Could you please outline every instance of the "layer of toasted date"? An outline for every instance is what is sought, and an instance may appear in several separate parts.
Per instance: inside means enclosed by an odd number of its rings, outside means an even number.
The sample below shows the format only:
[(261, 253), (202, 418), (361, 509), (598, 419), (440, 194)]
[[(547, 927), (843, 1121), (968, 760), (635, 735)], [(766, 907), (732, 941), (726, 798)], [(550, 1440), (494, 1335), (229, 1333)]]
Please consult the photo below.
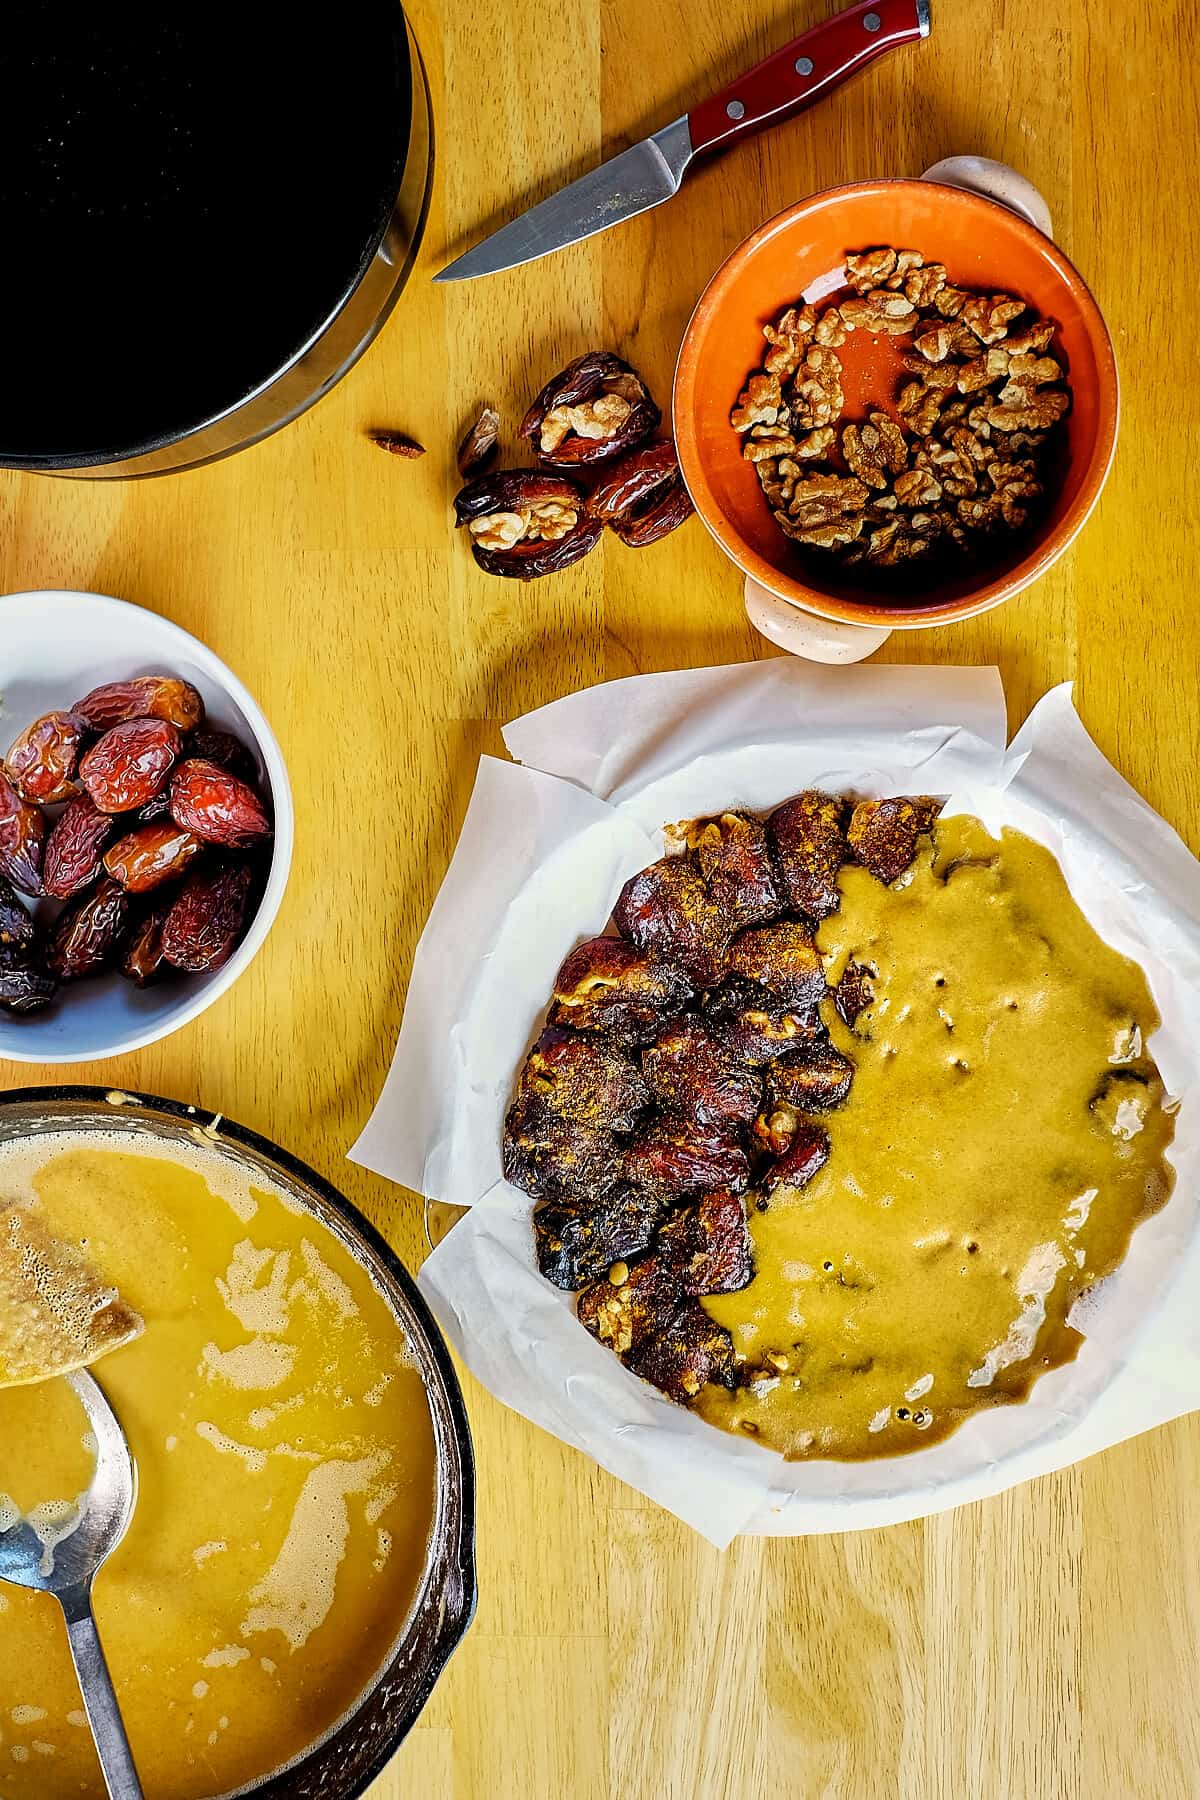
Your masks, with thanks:
[(857, 860), (878, 880), (894, 881), (908, 868), (940, 804), (924, 796), (861, 801), (808, 789), (763, 817), (740, 807), (663, 828), (669, 854), (625, 882), (612, 913), (619, 934), (587, 938), (567, 954), (556, 977), (548, 1025), (528, 1054), (505, 1125), (503, 1167), (508, 1179), (541, 1201), (532, 1219), (539, 1269), (557, 1286), (577, 1291), (579, 1320), (634, 1372), (686, 1405), (708, 1381), (738, 1380), (731, 1340), (698, 1305), (703, 1295), (736, 1292), (754, 1279), (750, 1216), (771, 1206), (779, 1190), (806, 1187), (829, 1161), (837, 1112), (854, 1080), (854, 1062), (831, 1041), (823, 1009), (853, 1027), (870, 1005), (870, 969), (851, 961), (831, 992), (813, 928), (840, 904), (840, 869)]

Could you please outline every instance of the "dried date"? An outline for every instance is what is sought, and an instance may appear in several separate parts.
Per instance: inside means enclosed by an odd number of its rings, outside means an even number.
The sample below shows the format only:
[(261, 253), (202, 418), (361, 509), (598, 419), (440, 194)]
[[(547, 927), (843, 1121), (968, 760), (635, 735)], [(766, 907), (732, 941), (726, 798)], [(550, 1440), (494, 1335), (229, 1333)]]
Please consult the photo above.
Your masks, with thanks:
[(659, 1232), (658, 1253), (683, 1293), (691, 1297), (739, 1291), (748, 1286), (754, 1274), (744, 1200), (739, 1196), (719, 1191), (703, 1196), (695, 1206), (681, 1208), (668, 1219)]
[(605, 1129), (567, 1119), (521, 1094), (506, 1115), (502, 1149), (502, 1168), (506, 1180), (536, 1198), (553, 1195), (587, 1199), (594, 1204), (617, 1184), (620, 1173), (620, 1158), (613, 1135)]
[(940, 800), (921, 796), (902, 796), (861, 802), (854, 810), (847, 832), (848, 843), (862, 865), (881, 882), (890, 883), (898, 879), (910, 866), (916, 855), (920, 836), (930, 831), (941, 809)]
[(460, 442), (456, 456), (458, 470), (464, 480), (469, 480), (484, 473), (492, 464), (498, 452), (499, 414), (493, 407), (485, 406)]
[(755, 1117), (761, 1101), (762, 1083), (756, 1072), (738, 1061), (712, 1034), (700, 1019), (686, 1015), (664, 1028), (642, 1055), (643, 1074), (661, 1107), (704, 1126), (749, 1124)]
[(4, 774), (0, 773), (0, 874), (22, 892), (35, 897), (42, 894), (42, 870), (46, 822), (40, 810), (21, 799)]
[(726, 1329), (714, 1321), (698, 1302), (688, 1302), (677, 1311), (668, 1325), (631, 1359), (630, 1366), (634, 1372), (657, 1387), (677, 1403), (686, 1405), (696, 1398), (705, 1384), (728, 1381), (733, 1366), (734, 1352), (732, 1338)]
[(829, 1138), (822, 1127), (807, 1119), (800, 1119), (787, 1148), (767, 1169), (761, 1178), (762, 1187), (769, 1193), (781, 1186), (800, 1188), (810, 1182), (828, 1160), (830, 1152)]
[(0, 940), (0, 1010), (22, 1015), (41, 1010), (52, 1001), (57, 990), (57, 984), (53, 976), (39, 964), (29, 948), (8, 944)]
[(78, 713), (58, 711), (46, 714), (33, 722), (18, 737), (8, 752), (4, 766), (9, 781), (22, 800), (34, 805), (48, 805), (62, 801), (71, 793), (82, 745), (89, 728), (86, 720)]
[(790, 1007), (803, 1008), (817, 1004), (826, 991), (824, 968), (810, 931), (798, 921), (786, 920), (741, 932), (729, 948), (728, 963), (731, 970), (760, 984)]
[(574, 565), (593, 549), (604, 532), (600, 522), (587, 516), (583, 487), (570, 478), (537, 470), (504, 470), (475, 478), (461, 490), (454, 500), (457, 526), (466, 526), (476, 562), (488, 574), (524, 580), (536, 579)]
[(589, 513), (610, 527), (628, 547), (644, 547), (665, 537), (690, 517), (695, 509), (684, 485), (673, 440), (665, 439), (635, 448), (617, 462), (593, 492), (588, 503)]
[(828, 1110), (841, 1104), (849, 1092), (854, 1074), (854, 1064), (831, 1044), (827, 1042), (812, 1047), (803, 1053), (772, 1065), (767, 1076), (768, 1090), (776, 1106), (788, 1106), (806, 1111)]
[(558, 1287), (574, 1292), (605, 1277), (609, 1269), (620, 1260), (627, 1263), (648, 1249), (663, 1211), (662, 1202), (624, 1183), (603, 1197), (599, 1205), (587, 1201), (550, 1199), (537, 1207), (533, 1216), (536, 1250), (540, 1272)]
[(640, 1045), (652, 1039), (665, 1021), (678, 1015), (695, 993), (694, 984), (683, 969), (667, 961), (643, 956), (621, 937), (603, 936), (587, 940), (568, 954), (555, 977), (554, 1002), (549, 1018), (549, 1024), (610, 1033), (621, 1044)]
[(524, 1100), (558, 1117), (592, 1129), (620, 1132), (632, 1129), (649, 1100), (649, 1091), (637, 1067), (613, 1044), (596, 1032), (584, 1033), (547, 1026), (531, 1050), (522, 1071), (518, 1092)]
[(623, 1360), (666, 1329), (683, 1301), (673, 1278), (659, 1257), (652, 1255), (626, 1270), (624, 1281), (616, 1283), (608, 1276), (582, 1291), (577, 1302), (577, 1317), (588, 1331)]
[(591, 351), (576, 359), (542, 388), (522, 423), (519, 434), (531, 443), (541, 462), (552, 467), (570, 467), (601, 462), (641, 442), (656, 429), (662, 416), (640, 376), (627, 362), (608, 351)]
[(619, 931), (646, 957), (656, 957), (683, 967), (699, 988), (709, 987), (720, 979), (732, 925), (710, 895), (693, 852), (668, 856), (630, 878), (621, 891), (612, 915)]
[(93, 689), (72, 707), (71, 711), (82, 716), (91, 730), (103, 733), (118, 725), (142, 718), (157, 718), (168, 722), (184, 732), (193, 731), (204, 719), (204, 704), (198, 690), (188, 682), (170, 675), (150, 675), (121, 682), (108, 683)]
[(20, 900), (14, 887), (0, 876), (0, 947), (27, 950), (32, 946), (35, 936), (35, 928), (33, 918)]
[(205, 973), (225, 964), (245, 932), (249, 920), (254, 884), (254, 871), (248, 862), (231, 862), (192, 871), (166, 917), (163, 928), (163, 952), (167, 961), (184, 972)]
[(624, 1151), (623, 1171), (626, 1178), (641, 1188), (669, 1200), (723, 1188), (740, 1194), (749, 1186), (749, 1159), (735, 1130), (726, 1124), (707, 1127), (682, 1119), (660, 1116), (637, 1130)]
[(787, 901), (792, 908), (818, 921), (836, 912), (840, 904), (838, 873), (850, 854), (842, 830), (844, 803), (836, 798), (811, 789), (784, 803), (771, 815), (767, 829)]
[(191, 734), (185, 741), (184, 754), (185, 759), (197, 759), (215, 763), (244, 782), (253, 786), (258, 782), (260, 773), (257, 761), (252, 751), (230, 732), (214, 727), (206, 727)]
[(248, 848), (265, 840), (271, 833), (271, 822), (259, 798), (251, 787), (217, 763), (197, 758), (187, 758), (175, 769), (170, 782), (171, 815), (177, 825), (205, 841), (231, 848)]
[(727, 979), (705, 997), (704, 1009), (719, 1037), (739, 1060), (754, 1068), (760, 1068), (786, 1053), (822, 1038), (824, 1030), (816, 1006), (794, 1010), (748, 978), (737, 976)]
[(203, 847), (202, 840), (192, 832), (171, 823), (150, 823), (121, 838), (104, 853), (103, 862), (106, 872), (129, 893), (141, 893), (182, 875)]
[(180, 752), (182, 741), (179, 730), (169, 720), (141, 717), (121, 723), (105, 732), (84, 756), (79, 767), (80, 779), (98, 809), (109, 814), (137, 810), (153, 798), (164, 784)]
[(103, 849), (114, 829), (114, 822), (110, 816), (99, 811), (88, 794), (83, 793), (71, 800), (52, 826), (46, 841), (43, 866), (43, 884), (47, 894), (58, 899), (71, 898), (93, 882), (101, 872)]
[(62, 982), (69, 982), (101, 973), (114, 962), (118, 945), (129, 918), (130, 901), (118, 883), (110, 879), (102, 879), (98, 886), (68, 902), (52, 927), (47, 944), (46, 965), (52, 975)]
[(122, 944), (118, 966), (120, 973), (140, 988), (153, 984), (172, 972), (172, 966), (166, 962), (163, 944), (163, 930), (172, 902), (168, 900), (151, 909), (130, 928)]

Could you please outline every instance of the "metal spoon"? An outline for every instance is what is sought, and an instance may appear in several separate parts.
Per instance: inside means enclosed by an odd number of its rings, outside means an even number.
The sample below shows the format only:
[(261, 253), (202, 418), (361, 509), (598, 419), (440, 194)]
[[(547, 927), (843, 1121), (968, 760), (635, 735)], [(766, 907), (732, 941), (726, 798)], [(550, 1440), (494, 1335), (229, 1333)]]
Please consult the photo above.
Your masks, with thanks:
[(81, 1498), (78, 1515), (60, 1535), (49, 1529), (44, 1537), (24, 1518), (0, 1533), (0, 1578), (21, 1586), (53, 1594), (64, 1611), (71, 1654), (108, 1792), (113, 1800), (144, 1800), (92, 1611), (91, 1592), (94, 1576), (124, 1535), (132, 1515), (136, 1496), (136, 1470), (123, 1430), (96, 1380), (84, 1371), (66, 1377), (84, 1406), (97, 1447), (95, 1472), (90, 1487)]

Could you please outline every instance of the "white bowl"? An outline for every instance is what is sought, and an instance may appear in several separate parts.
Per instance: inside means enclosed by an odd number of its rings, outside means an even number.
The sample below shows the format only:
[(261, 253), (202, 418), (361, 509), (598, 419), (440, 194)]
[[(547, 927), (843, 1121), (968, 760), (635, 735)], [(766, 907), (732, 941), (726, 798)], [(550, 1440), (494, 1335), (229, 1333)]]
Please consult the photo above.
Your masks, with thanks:
[[(48, 590), (0, 597), (0, 753), (37, 716), (66, 707), (99, 684), (162, 671), (184, 677), (201, 692), (211, 724), (234, 732), (255, 754), (273, 807), (275, 831), (268, 882), (248, 933), (226, 965), (206, 975), (187, 976), (142, 990), (115, 974), (67, 986), (49, 1011), (18, 1017), (0, 1011), (0, 1058), (19, 1062), (76, 1063), (122, 1054), (166, 1037), (199, 1015), (235, 982), (259, 950), (277, 914), (286, 885), (293, 851), (294, 813), (289, 782), (279, 746), (260, 708), (240, 681), (209, 649), (181, 628), (151, 612), (111, 597), (71, 591)], [(40, 902), (37, 909), (54, 909), (56, 902)]]

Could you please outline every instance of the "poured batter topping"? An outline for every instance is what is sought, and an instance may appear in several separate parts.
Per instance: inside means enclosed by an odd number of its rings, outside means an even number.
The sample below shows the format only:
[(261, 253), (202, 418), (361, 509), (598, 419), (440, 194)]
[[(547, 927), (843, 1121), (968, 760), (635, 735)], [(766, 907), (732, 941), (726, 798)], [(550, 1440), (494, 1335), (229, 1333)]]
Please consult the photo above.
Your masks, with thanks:
[(856, 1067), (848, 1099), (828, 1120), (829, 1160), (803, 1188), (778, 1187), (765, 1211), (750, 1210), (755, 1278), (741, 1291), (703, 1299), (707, 1314), (731, 1333), (742, 1387), (705, 1386), (694, 1404), (704, 1417), (723, 1428), (749, 1431), (788, 1457), (865, 1458), (915, 1449), (946, 1435), (978, 1408), (1023, 1398), (1040, 1373), (1074, 1358), (1083, 1339), (1068, 1321), (1073, 1301), (1120, 1262), (1138, 1221), (1164, 1203), (1174, 1178), (1165, 1158), (1174, 1123), (1145, 1042), (1159, 1022), (1143, 971), (1104, 943), (1077, 909), (1054, 856), (1016, 831), (993, 841), (977, 819), (940, 820), (902, 880), (889, 887), (858, 866), (840, 870), (841, 905), (816, 933), (831, 985), (858, 964), (871, 998), (850, 1029), (828, 1008), (830, 1036)]

